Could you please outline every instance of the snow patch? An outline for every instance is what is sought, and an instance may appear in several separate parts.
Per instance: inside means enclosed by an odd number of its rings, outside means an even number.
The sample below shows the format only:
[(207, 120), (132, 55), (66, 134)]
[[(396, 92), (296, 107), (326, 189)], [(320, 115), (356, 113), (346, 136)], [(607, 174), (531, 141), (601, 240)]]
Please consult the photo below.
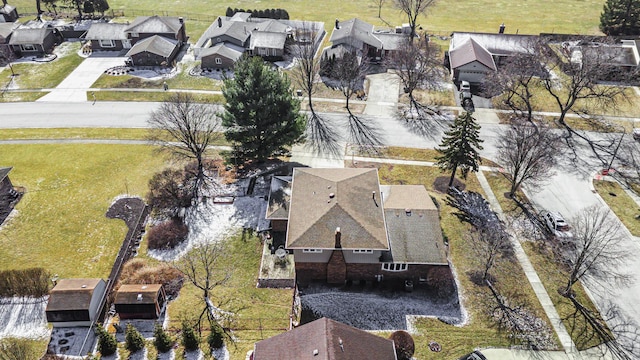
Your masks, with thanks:
[(11, 222), (11, 220), (19, 215), (19, 211), (14, 208), (5, 219), (1, 225), (0, 223), (0, 231)]
[(214, 349), (212, 352), (213, 357), (217, 360), (229, 360), (230, 358), (230, 354), (225, 344), (224, 346), (218, 349)]
[(109, 208), (115, 204), (118, 200), (126, 198), (134, 198), (141, 199), (141, 197), (133, 195), (127, 194), (122, 194), (118, 195), (113, 199), (111, 204), (110, 204)]
[(33, 339), (42, 339), (50, 336), (50, 330), (48, 329), (45, 311), (47, 303), (48, 296), (38, 298), (24, 297), (0, 298), (0, 338), (7, 337), (13, 337)]

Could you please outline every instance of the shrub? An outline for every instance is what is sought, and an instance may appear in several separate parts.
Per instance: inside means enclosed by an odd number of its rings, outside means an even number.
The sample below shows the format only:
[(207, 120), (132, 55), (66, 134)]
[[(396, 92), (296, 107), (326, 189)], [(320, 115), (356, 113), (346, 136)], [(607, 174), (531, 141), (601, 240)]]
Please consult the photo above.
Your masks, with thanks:
[(184, 171), (175, 169), (166, 169), (161, 172), (154, 175), (149, 182), (149, 192), (146, 201), (156, 214), (165, 214), (170, 216), (174, 216), (178, 213), (180, 209), (190, 207), (193, 199), (193, 194), (190, 190), (189, 181)]
[(40, 345), (32, 340), (28, 339), (12, 338), (2, 338), (0, 341), (0, 359), (38, 359), (42, 356)]
[(174, 340), (165, 332), (161, 324), (157, 323), (156, 322), (154, 330), (154, 345), (159, 353), (164, 353), (168, 352), (172, 348), (174, 344)]
[(224, 334), (222, 329), (219, 324), (215, 324), (211, 326), (211, 330), (207, 338), (207, 341), (211, 349), (217, 349), (221, 348), (224, 344), (224, 340), (223, 338)]
[(95, 328), (98, 334), (98, 350), (102, 356), (108, 356), (114, 354), (117, 350), (117, 341), (114, 335), (111, 334), (106, 331), (103, 326), (99, 325)]
[(192, 326), (187, 322), (183, 320), (182, 325), (182, 344), (186, 351), (196, 351), (199, 347), (199, 340), (200, 340), (198, 336), (195, 332)]
[(414, 340), (408, 332), (401, 330), (395, 332), (391, 334), (390, 339), (394, 341), (394, 343), (396, 354), (398, 360), (410, 360), (414, 354), (415, 348)]
[(145, 260), (139, 258), (130, 260), (125, 264), (121, 273), (120, 280), (120, 284), (163, 284), (166, 293), (168, 297), (175, 298), (178, 294), (182, 286), (184, 278), (181, 272), (167, 263), (162, 263), (155, 265), (148, 265)]
[(174, 248), (185, 240), (188, 234), (188, 228), (180, 218), (173, 218), (154, 226), (149, 231), (147, 237), (149, 249), (172, 249)]
[(125, 347), (130, 353), (134, 353), (144, 348), (145, 346), (145, 342), (143, 337), (133, 325), (129, 323), (126, 328), (125, 337)]
[(0, 297), (26, 296), (33, 297), (41, 297), (48, 294), (49, 288), (50, 274), (43, 268), (27, 268), (29, 269), (0, 271)]

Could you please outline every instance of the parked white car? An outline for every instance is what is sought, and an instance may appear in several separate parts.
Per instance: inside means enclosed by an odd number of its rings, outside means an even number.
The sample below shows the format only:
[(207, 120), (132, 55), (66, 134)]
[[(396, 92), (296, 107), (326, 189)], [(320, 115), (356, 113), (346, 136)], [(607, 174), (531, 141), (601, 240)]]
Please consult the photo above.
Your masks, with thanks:
[(543, 211), (539, 214), (552, 234), (559, 238), (572, 238), (573, 236), (567, 223), (559, 212), (547, 211)]

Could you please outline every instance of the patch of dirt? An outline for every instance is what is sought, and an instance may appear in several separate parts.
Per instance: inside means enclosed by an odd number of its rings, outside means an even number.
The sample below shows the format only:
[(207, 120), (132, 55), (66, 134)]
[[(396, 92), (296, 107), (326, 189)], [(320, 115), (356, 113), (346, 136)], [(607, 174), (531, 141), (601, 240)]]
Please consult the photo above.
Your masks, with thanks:
[(120, 198), (113, 203), (108, 210), (106, 214), (107, 218), (116, 219), (120, 219), (124, 221), (129, 229), (131, 229), (135, 227), (140, 216), (145, 206), (144, 202), (139, 198)]
[[(433, 189), (441, 193), (447, 193), (449, 181), (450, 181), (450, 177), (448, 176), (444, 176), (442, 177), (437, 177), (434, 182), (433, 185)], [(466, 186), (464, 183), (457, 178), (454, 178), (454, 180), (452, 186), (462, 191), (465, 190)]]

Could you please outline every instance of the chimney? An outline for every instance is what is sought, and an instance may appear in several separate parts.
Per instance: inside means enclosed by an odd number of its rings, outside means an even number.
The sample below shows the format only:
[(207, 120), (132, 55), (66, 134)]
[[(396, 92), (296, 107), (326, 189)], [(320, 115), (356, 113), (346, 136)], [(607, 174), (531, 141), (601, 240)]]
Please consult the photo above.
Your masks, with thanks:
[(222, 27), (222, 18), (220, 17), (218, 17), (218, 27)]
[(178, 19), (180, 24), (183, 24), (184, 22), (184, 21), (183, 17), (179, 17)]
[(335, 234), (335, 246), (333, 246), (337, 249), (340, 249), (341, 247), (341, 232), (340, 227), (336, 227)]
[(339, 25), (339, 21), (337, 18), (335, 21), (335, 29), (339, 29), (340, 28)]
[(503, 22), (499, 27), (499, 34), (504, 34), (505, 29), (505, 25)]

